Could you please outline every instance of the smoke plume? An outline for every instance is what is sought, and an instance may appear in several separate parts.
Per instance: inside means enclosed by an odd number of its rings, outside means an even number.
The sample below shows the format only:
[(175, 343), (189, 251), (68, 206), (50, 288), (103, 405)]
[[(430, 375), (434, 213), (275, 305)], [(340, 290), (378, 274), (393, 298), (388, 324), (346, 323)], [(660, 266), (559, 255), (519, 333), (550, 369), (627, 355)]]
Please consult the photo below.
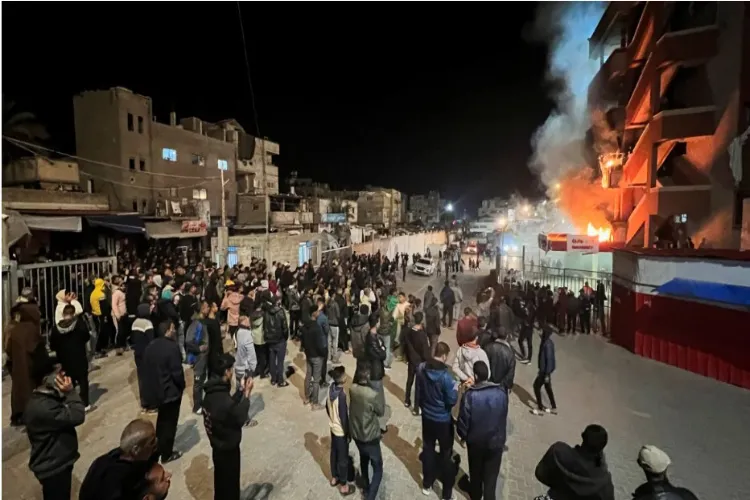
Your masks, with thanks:
[(590, 113), (587, 108), (587, 94), (589, 85), (599, 68), (599, 62), (589, 58), (588, 37), (592, 34), (607, 4), (601, 2), (556, 2), (540, 4), (535, 21), (526, 32), (531, 41), (545, 43), (548, 47), (548, 67), (546, 76), (555, 108), (545, 122), (534, 134), (531, 140), (533, 151), (529, 166), (539, 177), (548, 190), (549, 197), (557, 199), (559, 206), (579, 229), (585, 229), (587, 222), (607, 224), (611, 195), (593, 182), (596, 176), (596, 154), (617, 149), (617, 137), (611, 129), (603, 112)]

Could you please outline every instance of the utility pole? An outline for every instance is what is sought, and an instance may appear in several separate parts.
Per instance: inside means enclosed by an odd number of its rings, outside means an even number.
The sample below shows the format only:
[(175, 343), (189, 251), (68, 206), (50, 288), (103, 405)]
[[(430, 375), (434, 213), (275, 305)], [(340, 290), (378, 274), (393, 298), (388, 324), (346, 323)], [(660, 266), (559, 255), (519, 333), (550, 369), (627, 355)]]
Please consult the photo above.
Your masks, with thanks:
[(227, 262), (228, 232), (226, 217), (226, 195), (225, 188), (226, 182), (224, 178), (224, 172), (228, 167), (228, 160), (225, 165), (217, 164), (220, 171), (221, 195), (221, 225), (217, 231), (217, 244), (218, 262), (219, 266), (224, 266)]
[(268, 188), (266, 164), (265, 143), (265, 138), (261, 138), (261, 144), (262, 164), (263, 192), (265, 195), (265, 225), (266, 241), (264, 253), (264, 257), (267, 262), (271, 262), (270, 255), (270, 234), (269, 229), (270, 207), (270, 194)]

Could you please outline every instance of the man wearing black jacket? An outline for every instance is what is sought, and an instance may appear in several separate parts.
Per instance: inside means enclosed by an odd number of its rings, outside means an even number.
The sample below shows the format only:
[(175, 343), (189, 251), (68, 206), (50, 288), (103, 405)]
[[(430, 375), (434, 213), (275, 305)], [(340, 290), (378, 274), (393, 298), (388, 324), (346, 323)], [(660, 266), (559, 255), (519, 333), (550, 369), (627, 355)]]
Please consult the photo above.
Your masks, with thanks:
[(179, 416), (182, 395), (185, 388), (185, 381), (180, 351), (175, 339), (176, 331), (174, 323), (168, 320), (159, 325), (159, 336), (146, 349), (144, 357), (144, 369), (148, 391), (153, 396), (148, 399), (154, 401), (158, 406), (158, 415), (156, 429), (159, 451), (162, 463), (167, 463), (180, 458), (182, 454), (173, 448)]
[(306, 322), (302, 328), (302, 345), (306, 358), (305, 395), (305, 405), (310, 404), (313, 411), (324, 409), (320, 402), (319, 393), (320, 381), (323, 377), (322, 371), (327, 355), (328, 339), (320, 325), (317, 321), (317, 317), (322, 313), (317, 309), (313, 314), (311, 319)]
[(65, 374), (70, 377), (74, 384), (79, 387), (80, 394), (87, 411), (91, 410), (89, 398), (88, 361), (86, 347), (90, 337), (89, 330), (82, 317), (76, 317), (74, 305), (68, 304), (63, 307), (63, 317), (53, 329), (50, 338), (50, 347), (55, 352)]
[(268, 295), (264, 310), (263, 324), (264, 332), (264, 337), (269, 350), (269, 360), (271, 376), (271, 384), (280, 387), (285, 387), (290, 384), (284, 379), (284, 361), (286, 353), (286, 345), (289, 333), (288, 325), (285, 312), (280, 306), (278, 297)]
[(75, 428), (83, 423), (85, 418), (85, 405), (74, 390), (72, 380), (63, 373), (58, 373), (52, 363), (48, 360), (42, 384), (32, 394), (24, 412), (26, 428), (31, 446), (29, 466), (42, 485), (44, 500), (62, 499), (69, 500), (71, 493), (72, 473), (73, 465), (79, 459), (77, 434)]
[(493, 337), (492, 341), (482, 346), (487, 355), (489, 362), (490, 374), (490, 382), (500, 385), (508, 392), (512, 390), (514, 383), (516, 359), (513, 349), (507, 340), (508, 336), (507, 330), (501, 328), (499, 331), (493, 332)]
[(154, 328), (150, 319), (152, 311), (152, 306), (146, 302), (137, 306), (137, 319), (133, 322), (131, 330), (131, 338), (133, 342), (134, 360), (136, 365), (136, 369), (139, 391), (139, 397), (142, 411), (147, 412), (155, 411), (155, 403), (148, 401), (148, 392), (146, 389), (146, 380), (145, 365), (143, 361), (146, 348), (154, 338)]
[[(377, 315), (371, 315), (369, 318), (370, 331), (365, 341), (365, 354), (363, 368), (369, 370), (369, 384), (371, 388), (377, 392), (379, 404), (384, 408), (386, 407), (383, 381), (385, 369), (384, 363), (387, 355), (385, 346), (377, 332), (379, 321)], [(387, 421), (386, 417), (381, 417), (380, 422), (381, 432), (385, 433)]]
[(204, 386), (205, 392), (203, 403), (204, 426), (212, 448), (214, 479), (214, 499), (219, 500), (240, 500), (240, 445), (243, 427), (247, 421), (250, 404), (249, 399), (253, 386), (253, 379), (248, 377), (238, 382), (238, 388), (234, 395), (230, 395), (231, 383), (235, 358), (228, 354), (222, 354), (218, 357), (213, 376)]
[[(408, 409), (411, 405), (411, 394), (417, 368), (422, 363), (427, 361), (432, 358), (429, 342), (428, 338), (422, 324), (424, 314), (418, 310), (414, 315), (414, 325), (407, 329), (404, 334), (406, 356), (408, 363), (408, 372), (406, 384), (406, 392), (404, 404)], [(419, 388), (415, 386), (414, 414), (419, 415)]]

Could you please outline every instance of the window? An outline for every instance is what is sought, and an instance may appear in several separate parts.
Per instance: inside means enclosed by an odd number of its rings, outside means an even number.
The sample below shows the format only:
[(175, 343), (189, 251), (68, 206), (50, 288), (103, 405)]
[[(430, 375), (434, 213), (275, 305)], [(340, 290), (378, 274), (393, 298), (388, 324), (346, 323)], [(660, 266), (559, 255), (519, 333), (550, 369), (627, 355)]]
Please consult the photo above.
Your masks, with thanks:
[(218, 167), (220, 170), (227, 171), (228, 169), (228, 160), (218, 159)]
[(137, 118), (138, 124), (138, 133), (142, 135), (143, 131), (144, 120), (142, 116), (138, 116)]
[(132, 209), (134, 212), (138, 212), (138, 201), (135, 197), (132, 201)]
[(177, 160), (177, 153), (175, 149), (167, 148), (163, 148), (162, 153), (162, 159), (167, 161), (176, 162)]
[(204, 189), (193, 189), (193, 199), (196, 200), (205, 200), (206, 198), (206, 190)]
[(176, 198), (178, 195), (178, 188), (174, 187), (173, 187), (169, 189), (170, 193), (170, 197)]
[(202, 200), (206, 200), (207, 198), (207, 192), (205, 188), (204, 188), (200, 190), (200, 199)]
[(129, 161), (129, 168), (131, 171), (135, 170), (135, 158), (130, 158)]
[(145, 160), (141, 159), (139, 161), (139, 167), (140, 171), (145, 171)]
[(127, 116), (127, 125), (128, 131), (133, 131), (134, 129), (134, 117), (132, 113), (128, 113)]
[(253, 211), (261, 210), (260, 209), (260, 205), (256, 203), (254, 203), (252, 207)]
[(201, 166), (205, 166), (205, 158), (203, 155), (197, 154), (192, 154), (192, 164), (195, 165)]
[(674, 216), (674, 223), (676, 224), (687, 223), (688, 218), (686, 214), (680, 214)]
[(267, 182), (267, 186), (268, 188), (272, 188), (274, 187), (274, 183), (272, 182)]
[(94, 192), (94, 182), (92, 179), (88, 179), (90, 180), (87, 180), (87, 192), (90, 194)]

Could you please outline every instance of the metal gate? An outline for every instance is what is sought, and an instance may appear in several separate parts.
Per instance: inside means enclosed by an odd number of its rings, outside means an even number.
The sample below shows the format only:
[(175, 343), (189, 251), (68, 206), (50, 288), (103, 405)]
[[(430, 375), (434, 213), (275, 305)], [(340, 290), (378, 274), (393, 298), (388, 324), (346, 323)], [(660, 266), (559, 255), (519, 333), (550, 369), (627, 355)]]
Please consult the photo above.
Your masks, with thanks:
[[(26, 287), (31, 289), (39, 304), (43, 325), (43, 333), (53, 324), (56, 305), (55, 295), (63, 289), (77, 294), (81, 303), (85, 308), (86, 296), (85, 292), (89, 279), (93, 284), (93, 279), (100, 277), (108, 277), (116, 273), (116, 257), (104, 257), (76, 260), (17, 265), (13, 262), (8, 266), (3, 266), (3, 315), (5, 320), (6, 307), (14, 303), (19, 293)], [(6, 282), (9, 293), (6, 294)]]

